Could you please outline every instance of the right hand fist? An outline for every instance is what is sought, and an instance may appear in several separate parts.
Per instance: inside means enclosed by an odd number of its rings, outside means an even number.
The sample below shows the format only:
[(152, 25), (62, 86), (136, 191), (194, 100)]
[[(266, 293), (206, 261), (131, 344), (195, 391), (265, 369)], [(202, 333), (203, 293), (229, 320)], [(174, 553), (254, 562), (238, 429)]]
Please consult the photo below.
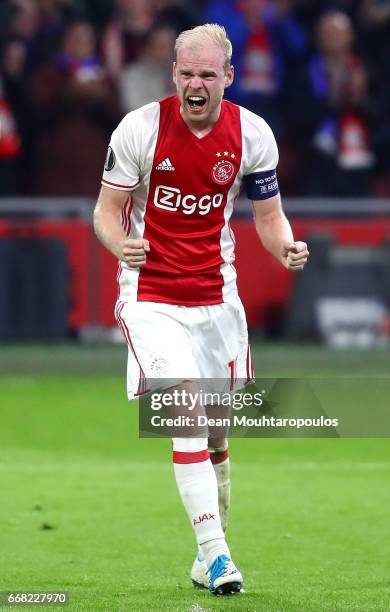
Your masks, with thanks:
[(125, 261), (130, 268), (139, 268), (146, 264), (146, 255), (150, 250), (149, 241), (140, 237), (135, 239), (128, 239), (124, 242), (122, 253), (123, 253), (122, 260)]

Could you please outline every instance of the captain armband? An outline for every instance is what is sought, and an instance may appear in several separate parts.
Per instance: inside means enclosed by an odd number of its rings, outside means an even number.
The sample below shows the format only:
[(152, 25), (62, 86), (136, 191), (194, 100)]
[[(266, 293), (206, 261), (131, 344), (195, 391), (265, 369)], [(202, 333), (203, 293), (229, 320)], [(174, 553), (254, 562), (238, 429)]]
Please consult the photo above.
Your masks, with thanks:
[(244, 184), (248, 198), (252, 200), (264, 200), (273, 197), (279, 193), (279, 189), (276, 170), (269, 170), (269, 171), (253, 173), (244, 177)]

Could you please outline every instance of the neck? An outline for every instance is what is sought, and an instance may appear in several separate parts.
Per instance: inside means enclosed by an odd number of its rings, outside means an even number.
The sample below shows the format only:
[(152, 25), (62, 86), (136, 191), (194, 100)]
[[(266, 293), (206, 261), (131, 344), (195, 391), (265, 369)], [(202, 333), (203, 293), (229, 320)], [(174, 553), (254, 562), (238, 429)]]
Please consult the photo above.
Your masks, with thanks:
[(192, 133), (199, 138), (203, 138), (205, 136), (211, 131), (218, 120), (221, 112), (221, 104), (212, 115), (203, 121), (192, 121), (190, 117), (184, 112), (182, 106), (180, 106), (180, 113), (185, 123)]
[(199, 138), (203, 138), (205, 136), (212, 130), (213, 126), (208, 125), (203, 127), (201, 127), (198, 125), (188, 125), (188, 123), (186, 123), (188, 128), (189, 128), (192, 133)]

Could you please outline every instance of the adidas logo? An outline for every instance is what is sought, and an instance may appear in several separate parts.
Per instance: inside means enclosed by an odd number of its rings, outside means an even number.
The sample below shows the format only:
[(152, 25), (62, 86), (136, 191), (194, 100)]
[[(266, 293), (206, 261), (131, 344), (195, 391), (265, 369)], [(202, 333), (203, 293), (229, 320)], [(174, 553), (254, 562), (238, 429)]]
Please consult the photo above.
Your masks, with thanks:
[(174, 171), (175, 171), (175, 167), (172, 164), (169, 158), (167, 156), (167, 158), (157, 165), (155, 169), (157, 170)]

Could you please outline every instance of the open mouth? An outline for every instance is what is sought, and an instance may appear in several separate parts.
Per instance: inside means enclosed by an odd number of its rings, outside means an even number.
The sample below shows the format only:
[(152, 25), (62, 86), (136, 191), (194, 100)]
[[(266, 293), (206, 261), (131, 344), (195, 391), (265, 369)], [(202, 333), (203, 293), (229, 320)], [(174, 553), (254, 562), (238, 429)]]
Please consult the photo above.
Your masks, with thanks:
[(206, 104), (207, 101), (205, 97), (201, 96), (197, 96), (191, 95), (193, 96), (188, 96), (186, 100), (188, 105), (191, 110), (199, 111), (203, 109), (203, 108)]

